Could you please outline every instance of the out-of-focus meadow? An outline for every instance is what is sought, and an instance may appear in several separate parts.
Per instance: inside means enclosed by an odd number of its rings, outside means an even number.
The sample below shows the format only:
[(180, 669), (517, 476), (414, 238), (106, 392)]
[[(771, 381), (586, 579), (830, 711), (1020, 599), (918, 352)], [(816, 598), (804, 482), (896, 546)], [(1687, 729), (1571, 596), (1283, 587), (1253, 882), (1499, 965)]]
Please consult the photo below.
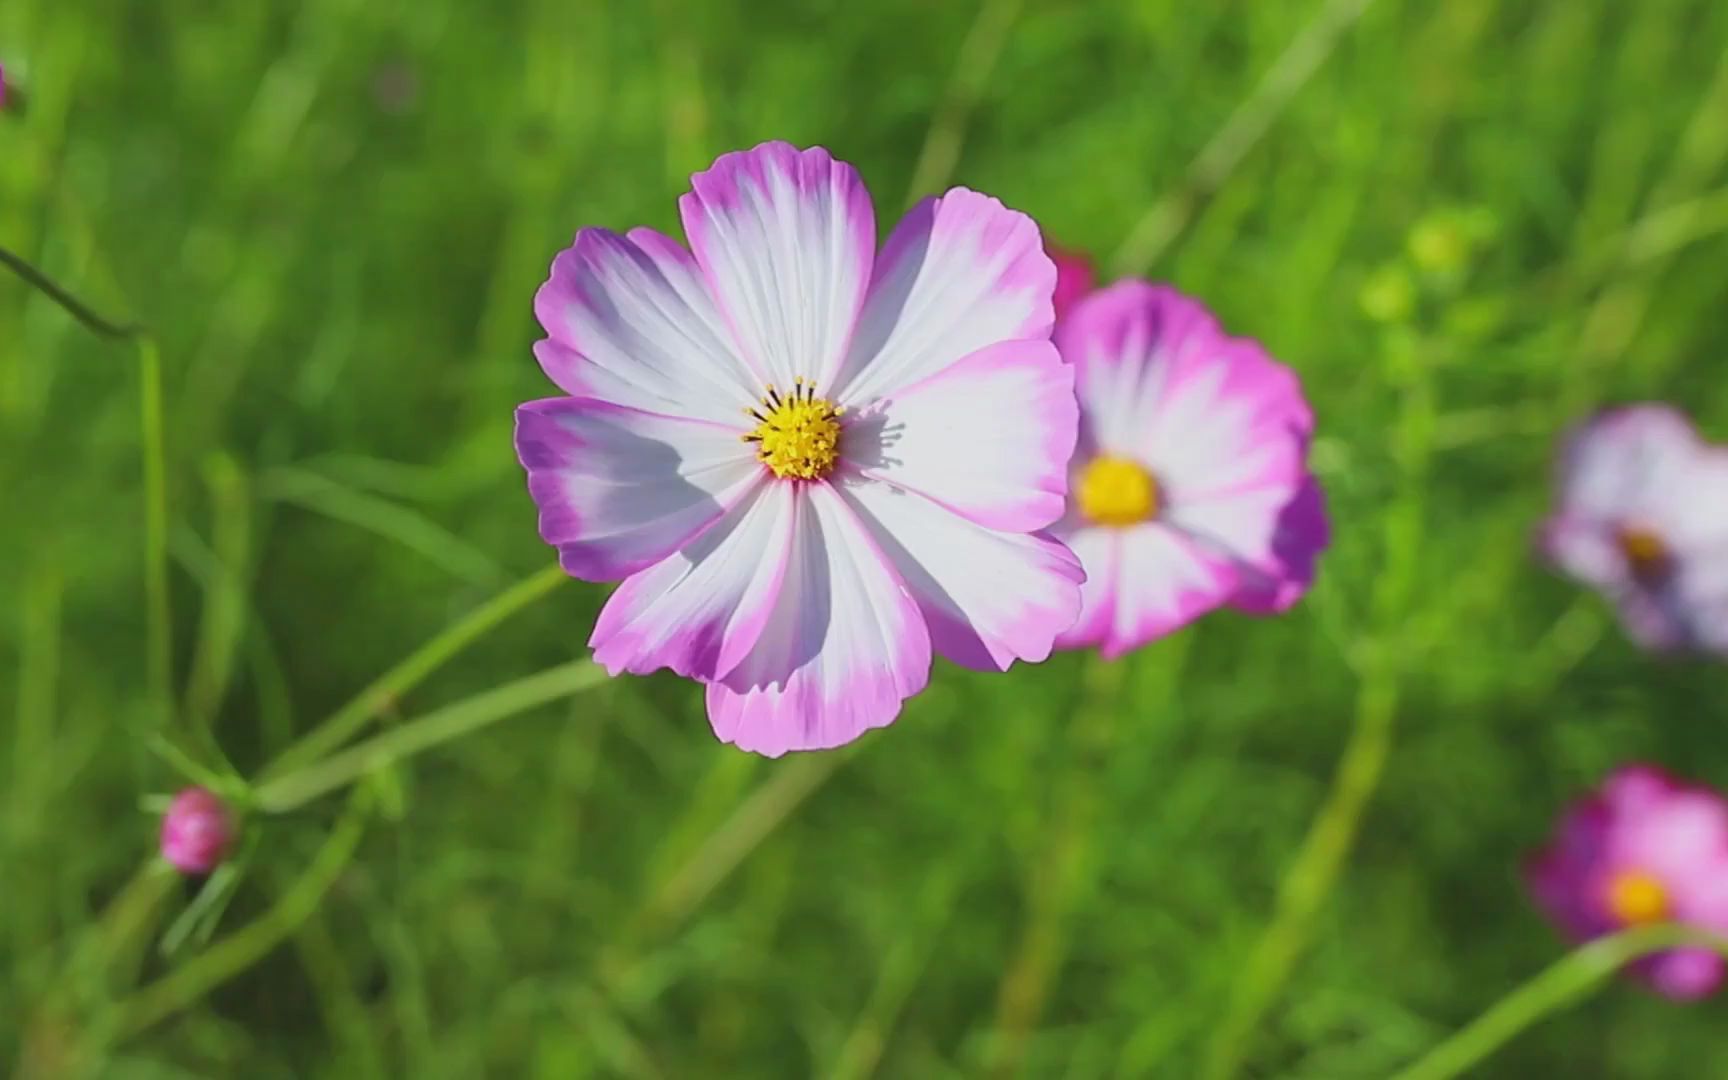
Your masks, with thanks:
[[(1320, 419), (1313, 461), (1330, 493), (1336, 538), (1311, 597), (1276, 621), (1220, 613), (1129, 658), (1122, 709), (1087, 715), (1075, 656), (988, 677), (944, 665), (894, 726), (843, 752), (762, 761), (713, 740), (695, 687), (671, 677), (625, 678), (524, 712), (286, 814), (254, 816), (232, 899), (163, 955), (197, 887), (150, 869), (157, 822), (140, 801), (186, 783), (151, 740), (165, 726), (152, 693), (138, 353), (93, 335), (10, 275), (0, 285), (0, 1059), (22, 1076), (1133, 1076), (1380, 1077), (1406, 1063), (1564, 950), (1524, 895), (1518, 866), (1570, 795), (1629, 757), (1728, 784), (1728, 669), (1643, 657), (1623, 640), (1602, 603), (1541, 571), (1530, 554), (1557, 433), (1597, 403), (1665, 397), (1728, 434), (1728, 6), (1712, 0), (1304, 0), (1300, 3), (546, 0), (209, 4), (9, 0), (0, 6), (0, 60), (15, 91), (0, 119), (0, 240), (100, 309), (150, 326), (163, 362), (175, 745), (211, 765), (202, 726), (247, 775), (457, 618), (549, 564), (509, 441), (514, 404), (553, 392), (532, 360), (531, 294), (578, 225), (677, 227), (674, 198), (715, 154), (772, 137), (825, 146), (862, 169), (886, 225), (911, 194), (963, 182), (1036, 215), (1052, 240), (1195, 292), (1302, 374)], [(1728, 1059), (1724, 1003), (1678, 1006), (1622, 982), (1511, 1043), (1479, 1075), (1669, 1077)], [(373, 711), (384, 728), (579, 657), (604, 588), (570, 582), (511, 617)]]

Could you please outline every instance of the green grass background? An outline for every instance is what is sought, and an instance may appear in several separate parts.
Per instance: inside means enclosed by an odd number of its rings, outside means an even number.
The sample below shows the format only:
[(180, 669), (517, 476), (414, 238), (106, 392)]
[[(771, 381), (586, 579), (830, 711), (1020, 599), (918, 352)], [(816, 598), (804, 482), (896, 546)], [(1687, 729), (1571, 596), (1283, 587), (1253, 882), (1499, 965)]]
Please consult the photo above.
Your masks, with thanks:
[[(1555, 958), (1564, 948), (1526, 901), (1517, 867), (1567, 799), (1619, 761), (1644, 757), (1728, 785), (1728, 671), (1639, 656), (1598, 602), (1542, 571), (1529, 554), (1557, 432), (1600, 402), (1666, 397), (1728, 434), (1728, 6), (1711, 0), (876, 1), (287, 0), (7, 0), (0, 8), (0, 58), (28, 101), (0, 116), (0, 239), (92, 302), (152, 327), (164, 360), (175, 709), (165, 722), (149, 690), (138, 360), (11, 278), (0, 279), (0, 1055), (21, 1076), (1197, 1076), (1238, 1056), (1249, 1077), (1383, 1077)], [(242, 879), (209, 944), (158, 945), (197, 890), (147, 870), (156, 824), (139, 800), (184, 783), (148, 742), (162, 729), (207, 765), (201, 723), (245, 775), (463, 613), (549, 564), (509, 441), (513, 405), (552, 392), (530, 357), (532, 292), (578, 225), (676, 227), (674, 197), (715, 154), (768, 138), (823, 144), (862, 169), (886, 226), (914, 188), (966, 182), (1036, 215), (1054, 240), (1191, 290), (1302, 373), (1320, 418), (1313, 458), (1331, 497), (1336, 538), (1311, 597), (1274, 622), (1221, 613), (1131, 657), (1114, 708), (1088, 710), (1077, 657), (984, 677), (943, 665), (894, 726), (841, 753), (761, 761), (714, 742), (690, 683), (630, 677), (511, 718), (287, 815), (255, 817)], [(1620, 983), (1511, 1044), (1477, 1076), (1670, 1078), (1728, 1063), (1728, 1005), (1677, 1006)], [(382, 711), (384, 727), (579, 656), (604, 588), (571, 583), (513, 617)], [(219, 984), (161, 997), (161, 981), (269, 913), (262, 958)], [(294, 892), (325, 841), (358, 824), (360, 845), (315, 903)], [(1261, 944), (1279, 899), (1301, 917)], [(1319, 847), (1303, 839), (1332, 806)]]

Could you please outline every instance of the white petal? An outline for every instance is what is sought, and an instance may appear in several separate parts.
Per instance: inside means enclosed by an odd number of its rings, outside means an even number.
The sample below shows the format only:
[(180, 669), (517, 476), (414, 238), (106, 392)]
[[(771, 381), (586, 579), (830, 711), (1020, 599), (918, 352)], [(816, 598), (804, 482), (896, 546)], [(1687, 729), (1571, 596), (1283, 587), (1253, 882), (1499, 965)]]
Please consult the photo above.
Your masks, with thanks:
[(740, 350), (763, 381), (787, 388), (798, 375), (815, 382), (820, 393), (828, 393), (851, 338), (872, 269), (875, 243), (874, 213), (869, 196), (855, 169), (818, 148), (801, 151), (783, 142), (769, 142), (747, 151), (724, 154), (708, 170), (692, 177), (693, 191), (679, 200), (687, 236)]
[(1037, 225), (1025, 215), (1008, 209), (995, 199), (960, 187), (922, 202), (896, 227), (883, 249), (843, 372), (836, 382), (841, 400), (862, 406), (884, 394), (931, 376), (985, 346), (1012, 340), (1049, 337), (1056, 270), (1044, 251)]

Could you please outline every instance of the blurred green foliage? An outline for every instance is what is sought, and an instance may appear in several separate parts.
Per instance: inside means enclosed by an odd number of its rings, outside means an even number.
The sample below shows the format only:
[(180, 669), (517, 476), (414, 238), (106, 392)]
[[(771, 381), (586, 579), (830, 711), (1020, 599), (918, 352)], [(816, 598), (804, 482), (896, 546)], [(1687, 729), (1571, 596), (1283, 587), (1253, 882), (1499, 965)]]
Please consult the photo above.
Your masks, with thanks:
[[(360, 843), (312, 914), (258, 964), (142, 1030), (110, 1038), (117, 1004), (198, 953), (157, 948), (196, 890), (136, 872), (155, 844), (141, 798), (184, 782), (150, 749), (136, 358), (7, 277), (0, 286), (0, 938), (0, 1059), (41, 1076), (963, 1076), (1019, 1065), (1023, 1076), (1196, 1076), (1352, 732), (1368, 795), (1348, 862), (1294, 938), (1295, 962), (1238, 1050), (1251, 1077), (1383, 1077), (1557, 955), (1563, 947), (1525, 900), (1517, 867), (1567, 797), (1634, 756), (1728, 784), (1728, 671), (1637, 655), (1598, 604), (1534, 566), (1529, 545), (1557, 432), (1599, 402), (1666, 397), (1728, 436), (1728, 6), (1712, 0), (1380, 0), (1376, 3), (1012, 0), (498, 0), (494, 2), (7, 0), (0, 8), (0, 59), (28, 102), (0, 116), (0, 243), (158, 335), (165, 364), (177, 734), (202, 719), (246, 774), (464, 611), (548, 564), (509, 444), (512, 406), (552, 392), (530, 357), (532, 291), (578, 225), (676, 227), (674, 197), (714, 154), (771, 137), (825, 145), (863, 170), (886, 224), (914, 182), (965, 182), (1038, 216), (1054, 239), (1194, 291), (1302, 372), (1321, 419), (1314, 456), (1332, 497), (1336, 538), (1313, 596), (1277, 622), (1221, 614), (1132, 658), (1115, 716), (1075, 715), (1083, 667), (1072, 656), (991, 678), (940, 668), (898, 723), (845, 753), (761, 761), (713, 742), (695, 688), (674, 678), (622, 679), (396, 767), (344, 815), (339, 796), (252, 823), (254, 843), (214, 941), (270, 911), (332, 835)], [(1669, 1077), (1728, 1059), (1721, 1002), (1679, 1008), (1623, 984), (1515, 1041), (1482, 1075)], [(385, 711), (385, 725), (579, 656), (604, 589), (572, 583), (491, 633)]]

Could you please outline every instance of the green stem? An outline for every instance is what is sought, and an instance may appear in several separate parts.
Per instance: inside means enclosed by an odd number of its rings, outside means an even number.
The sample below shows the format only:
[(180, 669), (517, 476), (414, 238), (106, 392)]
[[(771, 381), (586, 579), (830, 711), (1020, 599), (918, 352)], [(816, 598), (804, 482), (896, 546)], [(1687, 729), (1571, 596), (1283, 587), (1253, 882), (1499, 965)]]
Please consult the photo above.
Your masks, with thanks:
[(513, 586), (445, 628), (439, 634), (375, 680), (327, 720), (284, 751), (263, 773), (266, 783), (280, 775), (314, 762), (346, 743), (398, 697), (421, 682), (453, 656), (511, 616), (546, 595), (568, 579), (560, 567), (553, 564)]
[(1685, 926), (1665, 925), (1632, 929), (1585, 944), (1527, 981), (1409, 1067), (1396, 1074), (1393, 1080), (1447, 1080), (1478, 1064), (1518, 1034), (1561, 1009), (1582, 1000), (1627, 964), (1653, 953), (1678, 947), (1708, 948), (1728, 958), (1728, 939)]
[(1004, 1077), (1019, 1073), (1028, 1037), (1043, 1015), (1049, 994), (1067, 956), (1070, 916), (1088, 881), (1103, 766), (1115, 738), (1123, 687), (1129, 665), (1126, 660), (1106, 660), (1095, 652), (1084, 657), (1080, 690), (1069, 726), (1070, 756), (1029, 900), (1029, 917), (999, 985), (993, 1030), (995, 1034), (990, 1075)]
[(20, 256), (0, 246), (0, 263), (58, 304), (88, 329), (100, 336), (112, 339), (133, 339), (144, 335), (144, 328), (136, 324), (113, 322), (99, 315)]
[(140, 331), (134, 338), (140, 362), (140, 424), (145, 506), (144, 521), (145, 584), (148, 634), (148, 671), (150, 692), (159, 724), (165, 724), (173, 712), (172, 669), (172, 616), (169, 586), (167, 484), (160, 353), (153, 339)]
[(390, 764), (449, 741), (494, 722), (594, 686), (606, 680), (604, 669), (586, 660), (570, 662), (493, 689), (404, 724), (367, 741), (294, 772), (262, 783), (254, 792), (258, 808), (267, 813), (283, 813)]
[(163, 417), (161, 357), (158, 346), (143, 325), (113, 321), (102, 316), (19, 255), (0, 246), (0, 263), (62, 308), (87, 329), (103, 338), (132, 341), (139, 357), (141, 450), (143, 460), (145, 585), (148, 629), (147, 654), (148, 687), (159, 724), (172, 715), (172, 623), (168, 584), (166, 456)]
[(191, 1004), (216, 987), (252, 966), (292, 933), (313, 914), (327, 891), (355, 854), (362, 835), (366, 812), (364, 789), (357, 789), (337, 824), (300, 877), (262, 917), (220, 941), (173, 972), (142, 989), (120, 1004), (111, 1034), (120, 1039), (136, 1034)]

